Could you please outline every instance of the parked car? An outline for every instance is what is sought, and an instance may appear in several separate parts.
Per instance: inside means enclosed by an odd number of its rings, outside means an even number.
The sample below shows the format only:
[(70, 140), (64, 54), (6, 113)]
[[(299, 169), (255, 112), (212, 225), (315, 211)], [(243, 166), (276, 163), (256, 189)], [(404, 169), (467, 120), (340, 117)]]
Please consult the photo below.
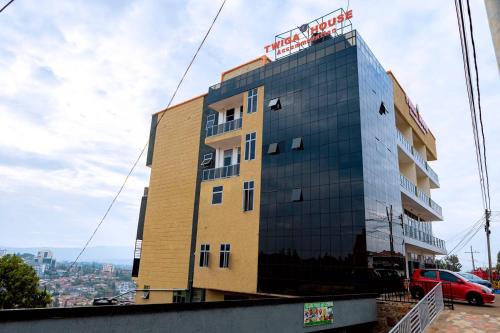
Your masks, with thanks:
[(416, 269), (413, 274), (410, 284), (410, 290), (412, 297), (419, 299), (423, 297), (427, 293), (439, 282), (442, 282), (443, 297), (452, 299), (468, 301), (471, 305), (481, 305), (485, 303), (495, 303), (495, 296), (490, 288), (471, 282), (456, 273), (447, 270), (435, 269)]
[(492, 284), (488, 281), (481, 278), (473, 274), (469, 273), (462, 272), (458, 272), (458, 274), (467, 280), (471, 282), (479, 284), (487, 287), (491, 289), (492, 288)]

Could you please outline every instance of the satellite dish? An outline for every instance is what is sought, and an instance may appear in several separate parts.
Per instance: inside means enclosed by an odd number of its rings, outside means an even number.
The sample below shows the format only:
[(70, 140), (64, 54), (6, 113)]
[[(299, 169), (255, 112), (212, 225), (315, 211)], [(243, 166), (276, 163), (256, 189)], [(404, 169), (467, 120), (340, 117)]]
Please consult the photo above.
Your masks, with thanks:
[(306, 32), (308, 28), (308, 24), (304, 24), (300, 26), (299, 29), (302, 33)]

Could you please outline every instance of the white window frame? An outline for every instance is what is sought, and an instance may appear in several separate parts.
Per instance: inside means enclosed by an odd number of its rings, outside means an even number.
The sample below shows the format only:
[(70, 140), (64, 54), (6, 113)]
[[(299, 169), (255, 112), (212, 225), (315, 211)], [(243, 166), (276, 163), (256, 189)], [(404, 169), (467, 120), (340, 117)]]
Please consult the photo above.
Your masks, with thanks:
[[(249, 212), (254, 210), (255, 192), (255, 181), (253, 180), (247, 180), (249, 181), (244, 181), (243, 186), (243, 211), (245, 212)], [(250, 205), (250, 200), (247, 201), (246, 194), (249, 193), (249, 199), (250, 197), (250, 191), (252, 192), (251, 201), (251, 209), (247, 209)], [(246, 185), (249, 188), (245, 188)]]
[[(212, 189), (211, 204), (214, 205), (221, 205), (223, 202), (223, 190), (224, 190), (222, 185), (218, 185), (220, 186), (214, 186)], [(221, 195), (221, 199), (220, 203), (214, 203), (214, 194), (218, 194), (219, 192)], [(219, 187), (222, 189), (219, 191), (214, 191), (216, 187), (217, 188)]]
[[(256, 132), (250, 132), (252, 133), (247, 133), (245, 136), (245, 161), (248, 161), (255, 160), (256, 156), (256, 146), (257, 148), (256, 141)], [(253, 144), (253, 158), (251, 155), (252, 149), (252, 142)], [(252, 135), (254, 135), (254, 138), (252, 138)]]
[(258, 95), (258, 88), (255, 88), (248, 91), (247, 102), (247, 114), (257, 113)]

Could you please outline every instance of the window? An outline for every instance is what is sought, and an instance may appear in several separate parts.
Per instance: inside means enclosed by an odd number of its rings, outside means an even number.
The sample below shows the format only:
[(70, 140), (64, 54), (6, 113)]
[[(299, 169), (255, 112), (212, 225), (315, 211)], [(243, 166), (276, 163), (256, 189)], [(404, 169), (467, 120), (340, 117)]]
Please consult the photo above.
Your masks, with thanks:
[(202, 267), (208, 267), (209, 265), (209, 259), (210, 245), (208, 244), (201, 244), (200, 257), (199, 266)]
[(243, 192), (243, 210), (245, 211), (249, 211), (253, 210), (254, 190), (254, 181), (246, 181), (245, 183), (244, 181)]
[(174, 291), (173, 294), (173, 303), (185, 303), (186, 301), (186, 291)]
[(278, 143), (271, 143), (268, 148), (268, 152), (266, 152), (270, 155), (277, 154), (279, 153), (279, 147)]
[(238, 147), (237, 150), (237, 164), (241, 163), (240, 162), (241, 154), (241, 147)]
[(150, 293), (149, 288), (150, 290), (150, 286), (148, 285), (144, 285), (143, 289), (143, 293), (142, 298), (145, 299), (149, 299)]
[(268, 106), (272, 109), (270, 110), (276, 111), (281, 109), (281, 103), (279, 98), (276, 98), (271, 100), (270, 101)]
[(207, 120), (206, 127), (207, 129), (213, 126), (214, 126), (215, 122), (215, 114), (212, 114), (207, 116)]
[(141, 258), (142, 240), (138, 239), (136, 239), (136, 241), (134, 253), (134, 259), (139, 259)]
[(384, 115), (384, 114), (388, 113), (388, 112), (383, 102), (382, 101), (379, 109), (379, 113), (380, 115)]
[(224, 151), (223, 164), (223, 166), (230, 166), (232, 161), (232, 156), (233, 150), (231, 149), (229, 149)]
[(220, 204), (222, 203), (223, 187), (224, 186), (215, 186), (217, 187), (213, 187), (212, 200), (212, 204)]
[(433, 279), (435, 280), (437, 278), (437, 274), (436, 271), (421, 271), (421, 275), (426, 278)]
[(226, 112), (226, 122), (228, 122), (234, 120), (235, 112), (234, 108), (230, 109), (229, 108)]
[(454, 282), (458, 282), (459, 278), (458, 278), (454, 275), (450, 273), (442, 271), (439, 271), (440, 279), (441, 281)]
[(293, 189), (292, 194), (292, 201), (301, 201), (303, 200), (302, 191), (300, 188), (298, 189)]
[(205, 167), (210, 165), (213, 157), (213, 153), (203, 154), (203, 159), (200, 165)]
[(241, 105), (239, 109), (239, 114), (240, 120), (243, 116), (243, 105)]
[(301, 137), (297, 137), (299, 138), (294, 138), (292, 142), (292, 150), (299, 150), (303, 149), (303, 142)]
[(230, 248), (230, 244), (221, 244), (220, 247), (220, 261), (219, 266), (222, 268), (228, 268), (229, 266), (229, 260)]
[(246, 134), (245, 153), (245, 160), (251, 160), (255, 159), (256, 136), (256, 135), (255, 131), (252, 133)]
[(258, 88), (253, 89), (248, 92), (247, 103), (247, 113), (253, 113), (257, 111), (257, 98), (258, 94), (257, 89)]

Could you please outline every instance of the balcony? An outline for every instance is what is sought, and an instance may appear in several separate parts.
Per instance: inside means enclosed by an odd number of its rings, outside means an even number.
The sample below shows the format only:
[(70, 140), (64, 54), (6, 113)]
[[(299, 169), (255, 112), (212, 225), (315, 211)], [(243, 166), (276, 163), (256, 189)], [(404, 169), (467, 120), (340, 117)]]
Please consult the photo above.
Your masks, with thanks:
[(202, 170), (202, 181), (207, 181), (211, 180), (227, 178), (232, 177), (239, 176), (240, 172), (240, 164), (235, 164), (231, 165), (217, 168), (207, 169)]
[(424, 222), (418, 221), (404, 214), (403, 222), (405, 241), (410, 244), (413, 245), (426, 248), (432, 251), (436, 254), (447, 254), (445, 243), (445, 241), (436, 237), (435, 238), (429, 228), (424, 225), (430, 222)]
[(425, 159), (411, 144), (398, 129), (397, 131), (398, 143), (404, 153), (413, 160), (418, 167), (428, 176), (434, 189), (439, 187), (439, 179), (437, 174), (430, 166)]
[(242, 118), (238, 118), (240, 119), (236, 119), (224, 123), (212, 126), (207, 128), (206, 132), (206, 136), (207, 138), (213, 136), (219, 135), (228, 132), (237, 130), (241, 128), (242, 126)]
[(400, 174), (400, 186), (403, 194), (402, 198), (403, 206), (413, 212), (417, 215), (421, 216), (424, 220), (429, 221), (442, 220), (442, 208), (423, 192), (414, 184), (408, 179), (404, 176)]

